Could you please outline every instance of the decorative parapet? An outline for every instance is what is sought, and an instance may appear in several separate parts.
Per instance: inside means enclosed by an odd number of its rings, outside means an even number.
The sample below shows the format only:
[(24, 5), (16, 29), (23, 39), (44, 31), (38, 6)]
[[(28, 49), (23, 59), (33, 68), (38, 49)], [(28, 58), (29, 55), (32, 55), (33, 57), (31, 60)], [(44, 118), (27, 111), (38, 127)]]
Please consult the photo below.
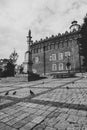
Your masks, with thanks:
[[(67, 36), (71, 36), (71, 35), (78, 34), (80, 29), (80, 25), (79, 24), (77, 24), (77, 21), (74, 21), (71, 23), (71, 26), (70, 26), (70, 32), (67, 31), (65, 31), (65, 33), (58, 33), (58, 35), (52, 35), (51, 37), (47, 37), (45, 39), (43, 39), (42, 38), (38, 41), (36, 40), (33, 45), (40, 44), (40, 43), (44, 43), (44, 42), (50, 41), (50, 40), (54, 40), (54, 39), (61, 39), (61, 38), (66, 38)], [(71, 28), (75, 26), (75, 28), (74, 28), (71, 30)], [(76, 28), (76, 27), (78, 27)], [(78, 28), (78, 29), (77, 29)]]

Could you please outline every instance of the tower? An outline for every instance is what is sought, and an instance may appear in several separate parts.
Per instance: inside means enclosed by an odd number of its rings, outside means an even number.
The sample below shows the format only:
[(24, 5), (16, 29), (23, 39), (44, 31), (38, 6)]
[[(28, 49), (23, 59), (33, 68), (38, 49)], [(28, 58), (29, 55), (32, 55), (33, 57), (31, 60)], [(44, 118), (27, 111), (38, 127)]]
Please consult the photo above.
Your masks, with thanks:
[(31, 48), (32, 42), (31, 37), (32, 39), (31, 34), (31, 30), (29, 30), (27, 38), (28, 50), (28, 68), (27, 66), (28, 71), (27, 69), (28, 75), (28, 80), (29, 82), (29, 78), (32, 73), (32, 63), (33, 65), (32, 58), (32, 52)]
[(77, 21), (73, 20), (75, 21), (72, 21), (70, 28), (71, 31), (78, 31), (80, 28), (80, 26)]

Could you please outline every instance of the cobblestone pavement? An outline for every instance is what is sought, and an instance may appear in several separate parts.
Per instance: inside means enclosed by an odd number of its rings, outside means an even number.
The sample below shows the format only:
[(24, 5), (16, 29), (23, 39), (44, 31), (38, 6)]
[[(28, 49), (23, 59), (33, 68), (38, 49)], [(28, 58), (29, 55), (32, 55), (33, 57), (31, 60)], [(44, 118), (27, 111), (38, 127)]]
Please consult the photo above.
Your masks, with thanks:
[[(87, 130), (87, 79), (86, 77), (84, 78), (76, 78), (56, 79), (46, 79), (33, 82), (23, 82), (19, 81), (15, 78), (11, 78), (3, 79), (0, 80), (0, 130)], [(35, 95), (30, 95), (30, 90), (32, 90), (33, 91)], [(8, 90), (8, 95), (4, 95)], [(14, 96), (13, 92), (15, 91), (17, 92)]]

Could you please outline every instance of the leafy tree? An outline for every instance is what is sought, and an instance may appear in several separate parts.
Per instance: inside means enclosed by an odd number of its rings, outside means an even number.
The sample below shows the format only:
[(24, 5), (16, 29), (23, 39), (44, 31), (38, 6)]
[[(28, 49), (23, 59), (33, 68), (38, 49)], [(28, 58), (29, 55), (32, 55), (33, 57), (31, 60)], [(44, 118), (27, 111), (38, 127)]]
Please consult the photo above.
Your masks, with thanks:
[(18, 54), (15, 50), (14, 48), (14, 52), (10, 54), (12, 55), (9, 56), (9, 62), (7, 66), (9, 72), (12, 68), (12, 73), (10, 72), (8, 73), (14, 76), (15, 72), (15, 70), (16, 62), (18, 58)]
[(80, 55), (84, 57), (83, 62), (83, 66), (86, 70), (87, 68), (87, 14), (84, 19), (84, 22), (83, 23), (80, 31), (81, 37), (79, 40), (79, 44), (80, 43), (79, 45), (80, 49)]
[(15, 70), (16, 62), (18, 58), (18, 55), (16, 51), (15, 52), (15, 49), (13, 53), (10, 54), (12, 55), (10, 55), (8, 60), (7, 61), (6, 59), (7, 63), (3, 71), (1, 69), (0, 72), (0, 76), (4, 77), (13, 76), (15, 75)]
[(4, 71), (5, 75), (6, 76), (14, 76), (15, 72), (15, 65), (10, 61), (9, 61), (6, 66), (5, 69), (5, 73)]
[(11, 63), (12, 61), (14, 65), (15, 64), (18, 58), (18, 53), (14, 50), (13, 54), (12, 52), (10, 56), (10, 58), (9, 56)]

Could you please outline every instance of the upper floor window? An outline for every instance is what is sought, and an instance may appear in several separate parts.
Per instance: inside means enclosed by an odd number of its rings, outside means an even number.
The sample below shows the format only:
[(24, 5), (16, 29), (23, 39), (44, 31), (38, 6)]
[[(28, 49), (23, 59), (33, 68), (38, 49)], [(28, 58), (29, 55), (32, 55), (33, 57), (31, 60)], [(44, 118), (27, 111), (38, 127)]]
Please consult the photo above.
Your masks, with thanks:
[(49, 61), (52, 61), (52, 56), (50, 56)]
[(49, 60), (52, 61), (56, 61), (56, 54), (52, 54), (52, 56), (50, 56)]
[(50, 50), (51, 46), (49, 44), (48, 46), (48, 50)]
[(39, 63), (39, 57), (35, 57), (35, 63)]
[(65, 56), (67, 57), (70, 56), (70, 51), (66, 51), (68, 52), (65, 52)]
[(58, 55), (58, 59), (61, 60), (63, 60), (63, 53), (59, 53)]
[(56, 54), (52, 54), (52, 60), (55, 61), (56, 59)]
[(40, 51), (43, 52), (43, 48), (42, 47)]
[(41, 50), (41, 48), (38, 48), (38, 54)]

